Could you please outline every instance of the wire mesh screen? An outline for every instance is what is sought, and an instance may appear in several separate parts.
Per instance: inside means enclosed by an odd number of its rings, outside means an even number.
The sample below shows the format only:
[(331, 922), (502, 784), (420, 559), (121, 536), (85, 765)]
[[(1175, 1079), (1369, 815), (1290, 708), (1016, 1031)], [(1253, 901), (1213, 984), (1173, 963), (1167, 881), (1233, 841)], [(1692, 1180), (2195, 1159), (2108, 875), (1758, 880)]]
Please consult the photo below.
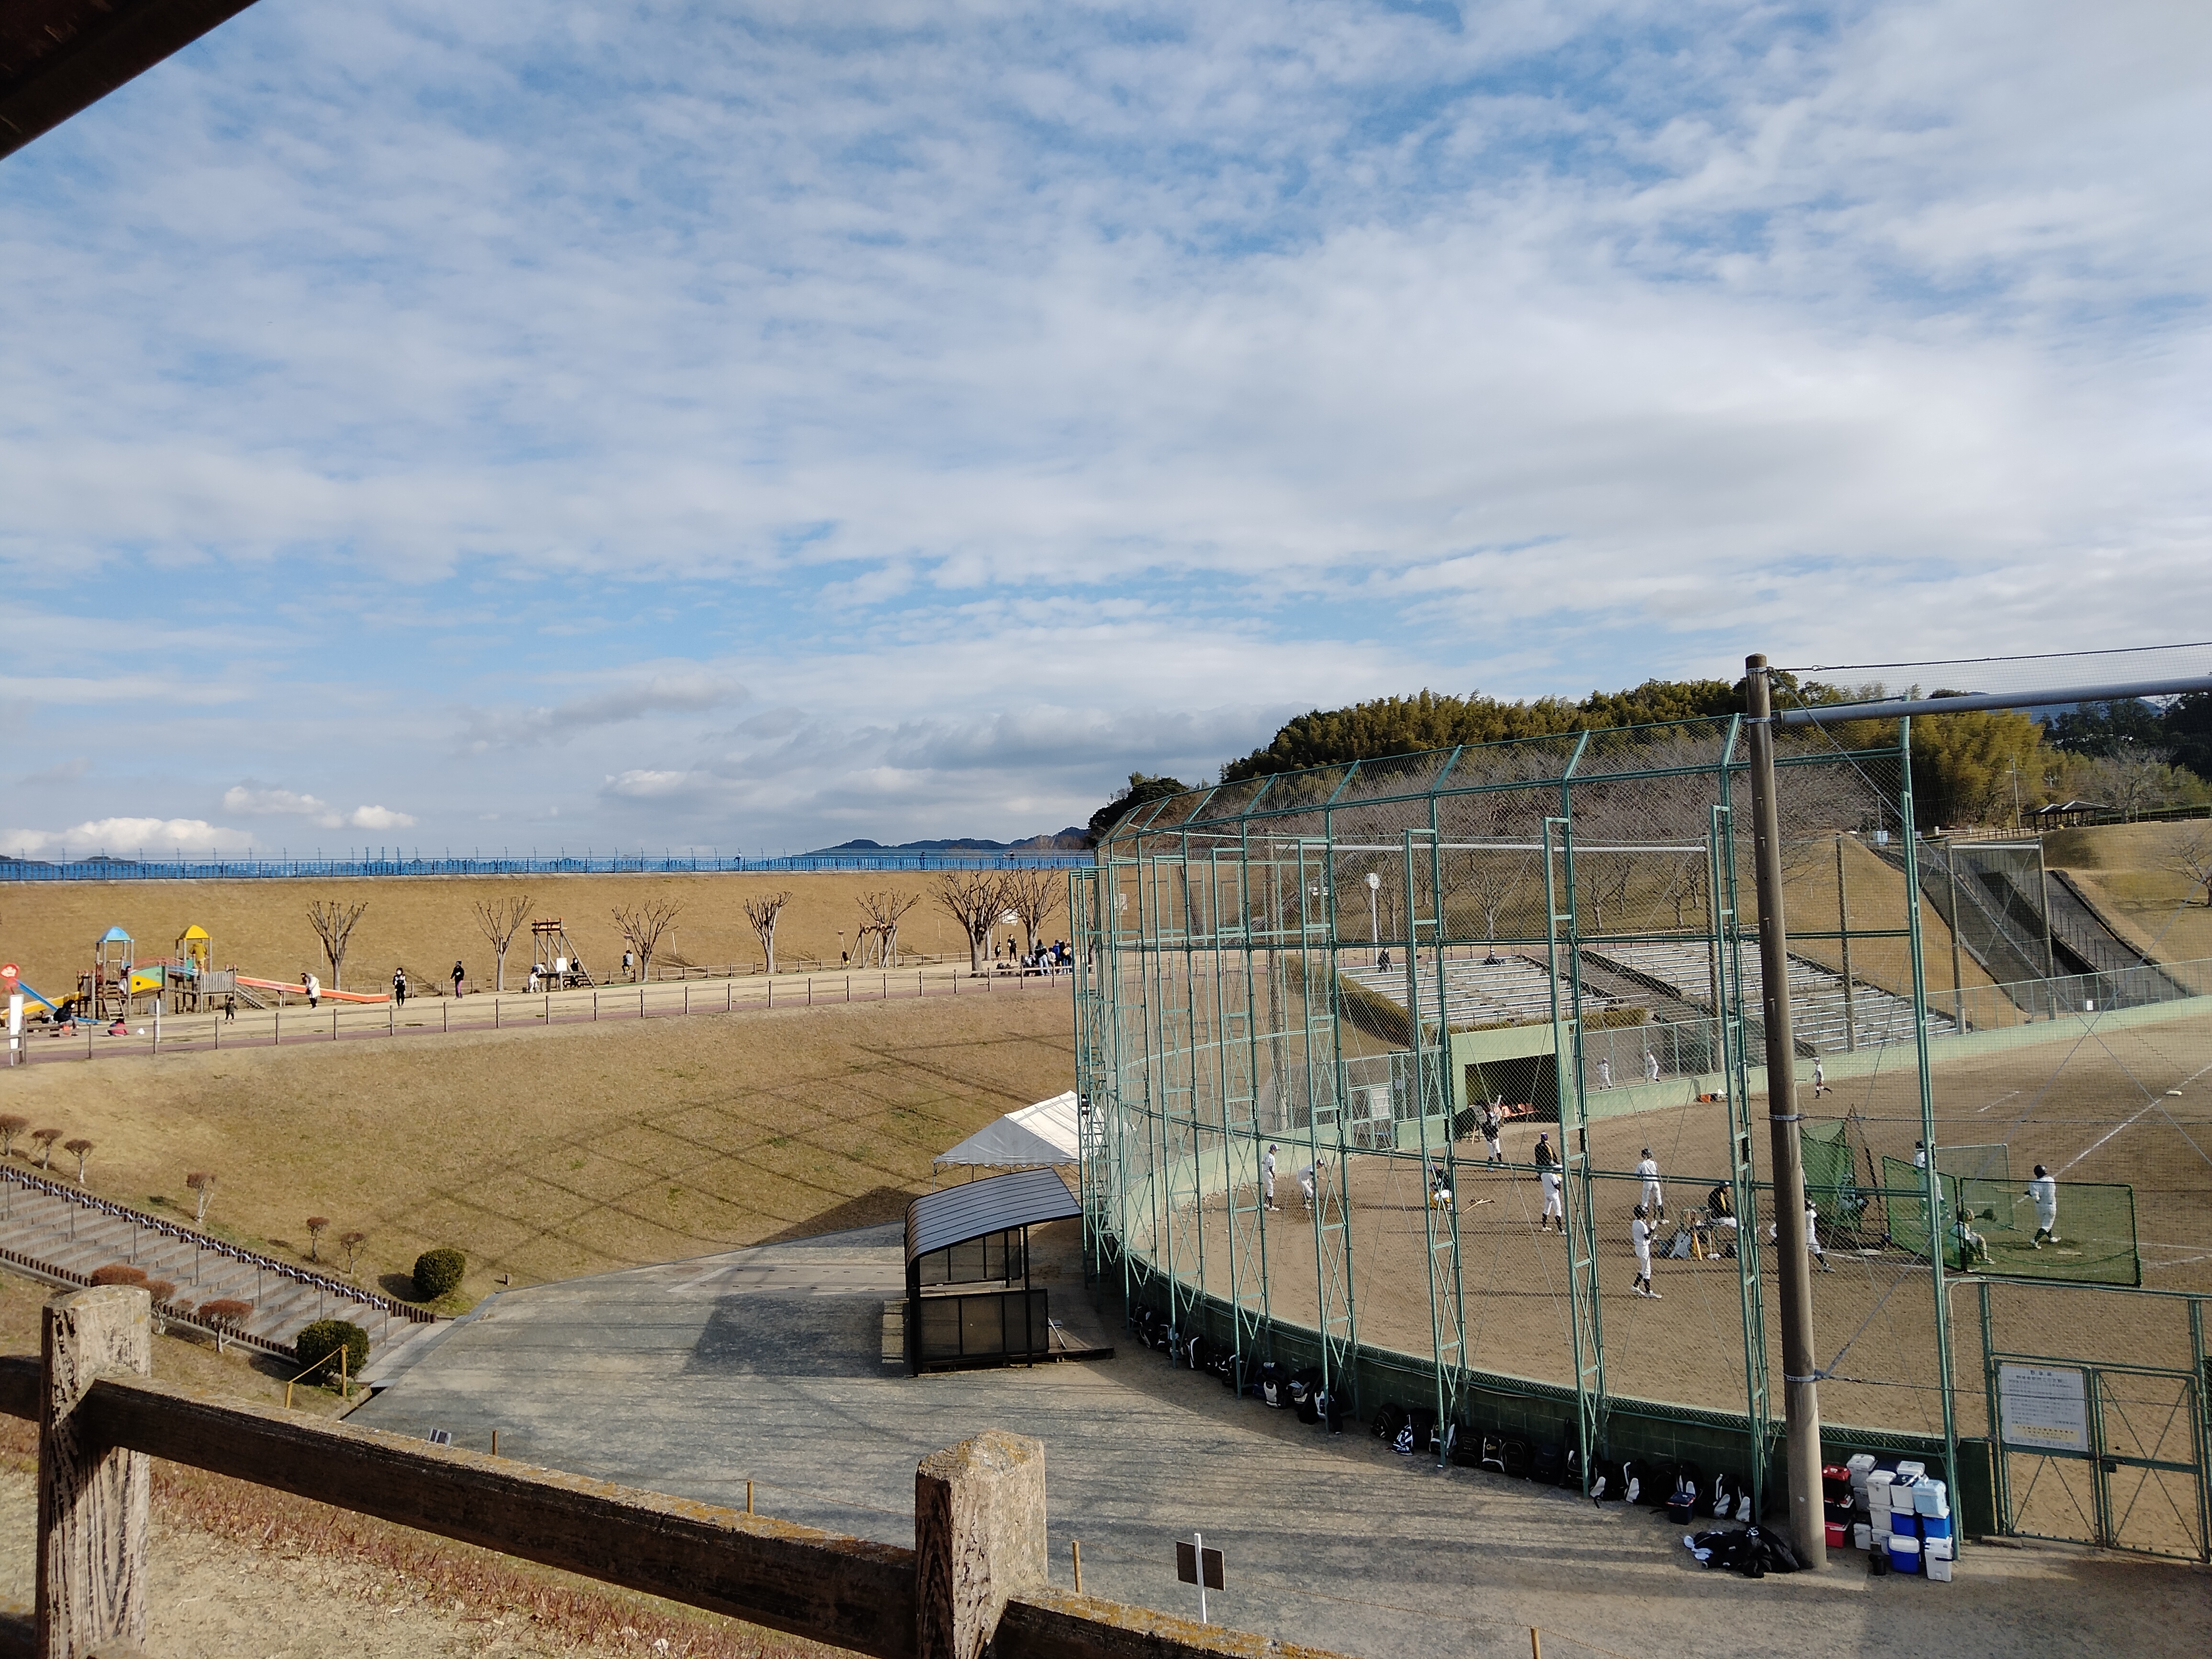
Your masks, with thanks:
[[(1247, 780), (1139, 807), (1109, 834), (1079, 914), (1083, 1093), (1100, 1121), (1084, 1178), (1089, 1237), (1133, 1299), (1231, 1348), (1243, 1375), (1267, 1361), (1313, 1364), (1356, 1394), (1370, 1359), (1395, 1379), (1419, 1375), (1455, 1421), (1500, 1392), (1576, 1401), (1586, 1432), (1601, 1436), (1613, 1408), (1739, 1415), (1765, 1437), (1780, 1364), (1765, 1071), (1765, 1005), (1742, 723), (1723, 720), (1492, 744)], [(1949, 1437), (1960, 1395), (1943, 1279), (1972, 1272), (2133, 1284), (2133, 1184), (2172, 1243), (2204, 1239), (2185, 1206), (2212, 1191), (2184, 1114), (2112, 1106), (2118, 1079), (2160, 1103), (2183, 1051), (2212, 1030), (2205, 975), (2185, 963), (2074, 985), (2044, 943), (2041, 866), (2017, 848), (1938, 859), (1915, 836), (1907, 726), (1873, 722), (1778, 732), (1776, 775), (1803, 1164), (1814, 1241), (1813, 1316), (1826, 1417), (1873, 1431)], [(2036, 1248), (2021, 1170), (2041, 1161), (2059, 1175), (2063, 1249)], [(2158, 1181), (2132, 1180), (2141, 1158), (2163, 1159)], [(2174, 1284), (2204, 1273), (2173, 1250)]]

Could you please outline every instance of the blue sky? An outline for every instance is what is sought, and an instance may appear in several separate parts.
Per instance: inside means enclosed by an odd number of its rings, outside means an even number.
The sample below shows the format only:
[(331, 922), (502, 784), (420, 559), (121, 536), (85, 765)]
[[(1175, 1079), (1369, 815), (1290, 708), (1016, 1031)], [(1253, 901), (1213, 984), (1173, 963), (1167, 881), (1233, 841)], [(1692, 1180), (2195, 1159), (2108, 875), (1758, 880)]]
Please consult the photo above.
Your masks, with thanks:
[(2126, 645), (2191, 635), (2212, 568), (2207, 284), (2212, 278), (2212, 13), (2155, 3), (1641, 4), (843, 5), (267, 0), (0, 167), (0, 686), (13, 715), (0, 848), (633, 846), (772, 849), (960, 833), (1011, 838), (1080, 821), (1133, 767), (1200, 777), (1304, 708), (1425, 687), (1519, 696), (1738, 669), (1746, 651), (1817, 663)]

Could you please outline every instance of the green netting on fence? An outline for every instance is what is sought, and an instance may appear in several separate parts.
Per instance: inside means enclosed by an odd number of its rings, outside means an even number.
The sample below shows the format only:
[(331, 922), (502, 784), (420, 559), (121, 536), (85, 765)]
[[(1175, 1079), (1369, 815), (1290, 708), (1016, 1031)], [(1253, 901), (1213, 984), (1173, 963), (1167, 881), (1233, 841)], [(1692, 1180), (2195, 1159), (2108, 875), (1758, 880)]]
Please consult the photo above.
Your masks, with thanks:
[[(2058, 1182), (2055, 1239), (2036, 1245), (2037, 1212), (2024, 1184), (2000, 1179), (1965, 1179), (1939, 1172), (1946, 1267), (1956, 1271), (2133, 1287), (2142, 1285), (2132, 1187), (2118, 1184)], [(1923, 1171), (1909, 1161), (1886, 1157), (1881, 1161), (1885, 1216), (1890, 1240), (1895, 1247), (1924, 1257), (1929, 1252), (1929, 1231)]]
[(2019, 1277), (2131, 1286), (2142, 1285), (2132, 1187), (2122, 1184), (2058, 1182), (2055, 1240), (2036, 1249), (2037, 1212), (2023, 1182), (1969, 1179), (1954, 1184), (1947, 1176), (1945, 1199), (1965, 1214), (1966, 1228), (1983, 1242), (1976, 1250), (1975, 1269)]
[(1801, 1153), (1807, 1196), (1817, 1206), (1824, 1224), (1832, 1230), (1860, 1230), (1869, 1195), (1857, 1178), (1855, 1148), (1848, 1119), (1807, 1124), (1801, 1133)]

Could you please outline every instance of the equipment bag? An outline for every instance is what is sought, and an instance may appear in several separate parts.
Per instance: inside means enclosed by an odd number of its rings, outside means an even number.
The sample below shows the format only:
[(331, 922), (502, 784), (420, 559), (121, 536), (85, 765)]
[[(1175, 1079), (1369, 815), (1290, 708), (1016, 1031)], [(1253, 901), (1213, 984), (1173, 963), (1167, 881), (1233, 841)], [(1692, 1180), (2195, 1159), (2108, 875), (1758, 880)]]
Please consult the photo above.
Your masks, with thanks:
[(1256, 1392), (1265, 1405), (1275, 1408), (1285, 1407), (1291, 1403), (1289, 1380), (1280, 1365), (1274, 1361), (1262, 1363), (1258, 1370)]
[(1502, 1474), (1506, 1472), (1505, 1455), (1507, 1442), (1502, 1435), (1489, 1433), (1480, 1437), (1477, 1459), (1479, 1467)]
[(1408, 1415), (1404, 1407), (1393, 1403), (1383, 1406), (1376, 1413), (1372, 1425), (1372, 1431), (1376, 1437), (1389, 1443), (1394, 1442), (1401, 1429), (1406, 1425)]
[(1734, 1476), (1725, 1472), (1718, 1472), (1712, 1477), (1708, 1490), (1708, 1512), (1716, 1518), (1727, 1519), (1733, 1516), (1741, 1495), (1740, 1484)]
[(1559, 1485), (1565, 1463), (1563, 1449), (1557, 1443), (1546, 1443), (1534, 1449), (1529, 1477), (1541, 1485)]
[(1619, 1494), (1622, 1501), (1632, 1504), (1642, 1502), (1649, 1477), (1646, 1467), (1639, 1459), (1626, 1459), (1620, 1464), (1620, 1487)]
[(1407, 1414), (1408, 1423), (1414, 1442), (1413, 1450), (1423, 1452), (1434, 1452), (1439, 1449), (1438, 1418), (1433, 1408), (1418, 1407), (1410, 1409)]
[(1528, 1479), (1530, 1472), (1531, 1455), (1528, 1442), (1516, 1437), (1505, 1440), (1503, 1455), (1502, 1472), (1513, 1478)]

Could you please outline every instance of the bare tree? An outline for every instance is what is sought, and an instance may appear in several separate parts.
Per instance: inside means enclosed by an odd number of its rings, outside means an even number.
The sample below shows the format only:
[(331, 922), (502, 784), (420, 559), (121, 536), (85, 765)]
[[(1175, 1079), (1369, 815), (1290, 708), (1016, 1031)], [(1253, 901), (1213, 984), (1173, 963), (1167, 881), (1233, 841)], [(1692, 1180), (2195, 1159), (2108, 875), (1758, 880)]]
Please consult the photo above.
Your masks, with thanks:
[(310, 1261), (319, 1260), (319, 1244), (320, 1237), (331, 1224), (329, 1218), (321, 1216), (311, 1216), (306, 1218), (305, 1224), (310, 1235)]
[(1006, 907), (1018, 917), (1026, 934), (1028, 948), (1034, 953), (1040, 933), (1065, 899), (1066, 878), (1064, 872), (1050, 869), (1025, 869), (1011, 872), (1005, 878)]
[(312, 901), (307, 908), (307, 917), (319, 937), (331, 972), (331, 990), (343, 989), (343, 963), (347, 951), (349, 937), (368, 907), (366, 902), (348, 905), (336, 901)]
[(9, 1113), (0, 1115), (0, 1157), (12, 1157), (13, 1140), (28, 1128), (30, 1121), (22, 1115)]
[(971, 973), (981, 974), (991, 930), (1009, 907), (1008, 883), (1006, 876), (992, 872), (949, 872), (938, 876), (932, 895), (938, 906), (962, 927), (969, 945)]
[(2205, 905), (2212, 908), (2212, 826), (2199, 826), (2182, 836), (2173, 848), (2168, 867), (2176, 872), (2187, 876), (2193, 884), (2205, 889)]
[(337, 1242), (346, 1254), (346, 1270), (349, 1277), (354, 1273), (360, 1249), (368, 1242), (368, 1235), (361, 1230), (351, 1230), (341, 1235)]
[(473, 901), (472, 908), (480, 930), (495, 953), (495, 985), (498, 991), (504, 993), (504, 962), (513, 940), (525, 921), (531, 908), (530, 896), (526, 892), (491, 901)]
[(187, 1174), (185, 1182), (187, 1188), (196, 1194), (195, 1225), (204, 1225), (206, 1211), (218, 1183), (217, 1176), (210, 1171), (194, 1171)]
[(641, 983), (649, 977), (652, 960), (664, 935), (672, 928), (683, 906), (674, 901), (654, 899), (630, 907), (616, 907), (611, 913), (621, 934), (635, 955), (635, 977)]
[(55, 1143), (62, 1139), (64, 1132), (58, 1128), (44, 1127), (33, 1131), (30, 1138), (40, 1148), (40, 1169), (45, 1170), (50, 1168), (52, 1152)]
[(766, 972), (772, 975), (775, 971), (775, 934), (781, 909), (789, 902), (792, 895), (787, 890), (747, 899), (743, 902), (745, 914), (763, 949)]
[(920, 895), (890, 889), (861, 894), (856, 901), (866, 919), (857, 935), (855, 965), (896, 966), (898, 954), (897, 935), (900, 921), (920, 900)]
[(77, 1163), (77, 1182), (80, 1186), (85, 1185), (86, 1166), (89, 1153), (94, 1149), (94, 1143), (88, 1139), (79, 1137), (71, 1139), (64, 1143), (64, 1150), (76, 1158)]
[(2094, 788), (2130, 823), (2147, 811), (2173, 803), (2185, 793), (2182, 778), (2173, 765), (2172, 750), (2127, 744), (2113, 754), (2095, 757), (2087, 769)]

